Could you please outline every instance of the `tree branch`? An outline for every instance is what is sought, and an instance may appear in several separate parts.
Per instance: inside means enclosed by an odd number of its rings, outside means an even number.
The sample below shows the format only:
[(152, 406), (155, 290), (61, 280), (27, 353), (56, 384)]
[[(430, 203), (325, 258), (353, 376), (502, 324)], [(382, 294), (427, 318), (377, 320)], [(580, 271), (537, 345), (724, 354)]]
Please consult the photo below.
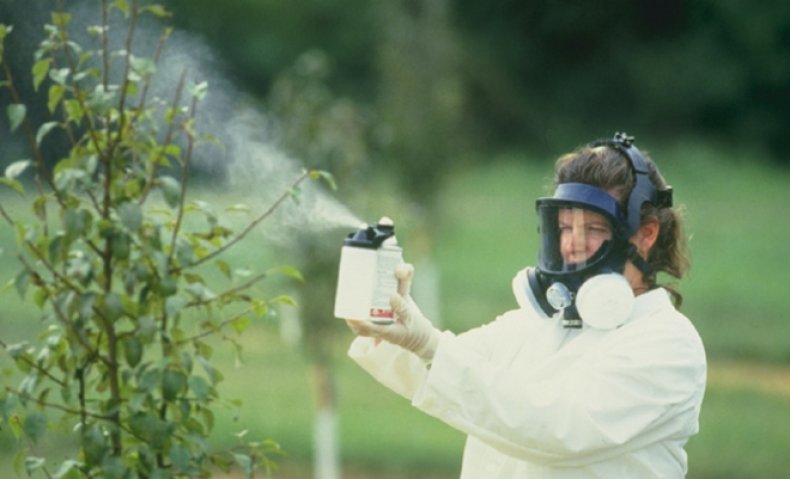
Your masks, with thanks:
[(222, 246), (212, 252), (184, 267), (176, 268), (174, 272), (180, 271), (184, 269), (190, 269), (206, 262), (218, 256), (230, 248), (235, 244), (241, 240), (260, 223), (271, 215), (287, 198), (291, 196), (294, 190), (306, 179), (311, 175), (311, 171), (305, 170), (292, 184), (289, 189), (284, 192), (271, 206), (252, 222), (240, 233)]
[(2, 216), (11, 227), (14, 227), (16, 224), (13, 220), (8, 214), (4, 208), (3, 207), (1, 202), (0, 205), (0, 216)]
[[(182, 173), (180, 194), (176, 220), (171, 237), (170, 252), (168, 260), (168, 264), (170, 264), (175, 253), (177, 241), (183, 219), (187, 190), (189, 171), (193, 153), (194, 139), (192, 133), (187, 130), (187, 150), (182, 167)], [(193, 97), (190, 113), (188, 119), (195, 119), (197, 104), (197, 99)]]
[[(40, 366), (35, 362), (30, 360), (21, 355), (19, 359), (60, 386), (64, 388), (67, 384), (65, 381), (58, 378), (53, 375), (47, 370)], [(0, 340), (0, 347), (7, 351), (8, 347), (6, 343), (2, 340)]]
[(27, 400), (30, 400), (43, 407), (59, 410), (63, 412), (77, 416), (81, 416), (83, 413), (88, 417), (101, 420), (110, 421), (114, 419), (109, 415), (105, 415), (89, 412), (91, 411), (82, 411), (73, 409), (60, 404), (48, 402), (32, 396), (30, 394), (24, 393), (6, 385), (5, 387), (6, 391), (10, 392), (18, 396)]
[(246, 309), (222, 321), (215, 326), (207, 330), (192, 336), (184, 338), (180, 340), (175, 344), (182, 345), (213, 334), (222, 330), (226, 326), (234, 321), (235, 321), (252, 311), (252, 308), (246, 308)]
[[(86, 349), (91, 356), (97, 358), (109, 367), (110, 363), (109, 359), (104, 357), (95, 349), (91, 345), (86, 343), (84, 339), (80, 335), (75, 333), (75, 336), (80, 345)], [(72, 330), (76, 332), (74, 324), (57, 306), (53, 300), (52, 304), (53, 310), (60, 321)], [(46, 260), (41, 257), (36, 248), (31, 247), (50, 273), (57, 276), (59, 278), (63, 278)], [(37, 272), (24, 258), (20, 253), (18, 259), (29, 273), (33, 275), (39, 276)], [(43, 283), (38, 286), (44, 289), (47, 294), (51, 297), (51, 292)], [(80, 294), (81, 290), (76, 288), (71, 290)], [(69, 285), (71, 284), (67, 279), (63, 279), (65, 284)], [(97, 315), (101, 314), (94, 309)]]
[[(153, 186), (156, 177), (157, 169), (156, 167), (159, 159), (163, 153), (157, 153), (156, 157), (152, 158), (151, 163), (152, 166), (150, 171), (143, 191), (138, 202), (141, 204), (145, 202)], [(177, 85), (171, 108), (175, 112), (180, 101), (186, 79), (187, 70), (183, 69)], [(175, 117), (170, 122), (162, 144), (166, 146), (170, 144), (175, 130)]]
[(267, 273), (262, 273), (238, 286), (227, 290), (219, 294), (215, 297), (209, 300), (197, 300), (189, 302), (184, 307), (188, 308), (206, 305), (218, 301), (231, 295), (237, 292), (242, 291), (250, 287), (257, 282), (262, 280), (268, 276)]

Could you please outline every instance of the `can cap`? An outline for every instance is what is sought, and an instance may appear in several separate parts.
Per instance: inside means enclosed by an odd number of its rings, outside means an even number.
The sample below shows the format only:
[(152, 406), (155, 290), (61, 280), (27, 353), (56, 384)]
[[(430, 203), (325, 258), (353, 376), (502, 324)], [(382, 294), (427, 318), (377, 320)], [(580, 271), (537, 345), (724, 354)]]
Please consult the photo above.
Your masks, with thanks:
[(376, 225), (370, 225), (365, 228), (359, 230), (348, 235), (344, 242), (344, 245), (364, 248), (377, 249), (381, 246), (384, 241), (394, 236), (394, 223), (390, 217), (383, 216)]

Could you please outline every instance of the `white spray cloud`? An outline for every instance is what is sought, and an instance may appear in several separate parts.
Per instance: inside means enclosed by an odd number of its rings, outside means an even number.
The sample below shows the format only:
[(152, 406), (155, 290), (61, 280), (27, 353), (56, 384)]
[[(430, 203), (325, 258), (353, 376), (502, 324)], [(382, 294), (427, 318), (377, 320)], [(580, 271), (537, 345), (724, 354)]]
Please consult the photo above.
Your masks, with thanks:
[[(268, 123), (260, 112), (249, 109), (235, 113), (227, 125), (229, 136), (226, 140), (233, 163), (229, 171), (229, 184), (235, 193), (247, 196), (247, 202), (256, 210), (268, 208), (276, 199), (289, 189), (291, 184), (304, 172), (300, 162), (288, 156), (276, 147), (273, 141), (266, 141), (266, 133), (259, 130)], [(331, 196), (325, 185), (319, 181), (306, 181), (301, 184), (294, 201), (285, 202), (274, 216), (274, 227), (265, 229), (268, 236), (275, 237), (299, 231), (319, 232), (336, 229), (359, 228), (365, 224), (351, 210)]]
[[(208, 83), (208, 94), (198, 107), (196, 122), (198, 130), (216, 137), (220, 144), (204, 143), (194, 152), (194, 168), (218, 179), (213, 184), (224, 192), (217, 201), (228, 200), (228, 204), (243, 202), (251, 207), (251, 218), (266, 210), (303, 172), (302, 162), (287, 155), (277, 148), (275, 121), (263, 111), (255, 108), (255, 100), (248, 97), (225, 75), (213, 51), (201, 40), (183, 31), (174, 31), (166, 43), (149, 93), (149, 97), (158, 97), (165, 103), (171, 101), (182, 75), (186, 75), (186, 84)], [(298, 201), (288, 201), (260, 228), (270, 239), (279, 240), (299, 232), (318, 232), (361, 227), (364, 223), (317, 181), (304, 181), (301, 186)], [(132, 53), (142, 57), (152, 57), (164, 27), (156, 21), (146, 20), (138, 23)], [(100, 23), (100, 17), (95, 6), (82, 3), (72, 7), (72, 28), (77, 32), (86, 32), (88, 26)], [(124, 48), (126, 25), (116, 19), (110, 26), (110, 49), (117, 51)], [(113, 74), (120, 75), (122, 62), (115, 60)], [(85, 35), (80, 35), (79, 41), (96, 41)], [(217, 210), (226, 205), (217, 204)]]

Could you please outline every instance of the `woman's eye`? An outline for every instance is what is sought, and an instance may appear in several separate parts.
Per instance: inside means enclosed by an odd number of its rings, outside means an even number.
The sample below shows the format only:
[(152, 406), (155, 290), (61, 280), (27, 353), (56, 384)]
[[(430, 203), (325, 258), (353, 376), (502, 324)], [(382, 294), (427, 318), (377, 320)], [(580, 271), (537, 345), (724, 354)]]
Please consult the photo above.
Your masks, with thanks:
[(594, 226), (588, 226), (587, 229), (588, 232), (594, 234), (601, 235), (608, 234), (610, 230), (606, 227), (602, 226), (598, 226), (592, 225)]

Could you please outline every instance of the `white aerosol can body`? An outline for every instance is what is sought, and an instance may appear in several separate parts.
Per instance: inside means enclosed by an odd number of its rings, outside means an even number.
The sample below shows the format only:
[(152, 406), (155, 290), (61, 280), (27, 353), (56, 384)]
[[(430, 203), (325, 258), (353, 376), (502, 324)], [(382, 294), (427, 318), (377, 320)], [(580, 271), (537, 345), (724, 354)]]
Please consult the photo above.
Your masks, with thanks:
[(397, 279), (395, 275), (395, 269), (403, 260), (402, 248), (398, 245), (394, 232), (394, 225), (391, 219), (383, 216), (376, 225), (371, 225), (348, 235), (341, 250), (341, 254), (336, 293), (334, 314), (337, 318), (359, 320), (368, 320), (378, 324), (389, 324), (395, 321), (389, 298), (397, 291)]

